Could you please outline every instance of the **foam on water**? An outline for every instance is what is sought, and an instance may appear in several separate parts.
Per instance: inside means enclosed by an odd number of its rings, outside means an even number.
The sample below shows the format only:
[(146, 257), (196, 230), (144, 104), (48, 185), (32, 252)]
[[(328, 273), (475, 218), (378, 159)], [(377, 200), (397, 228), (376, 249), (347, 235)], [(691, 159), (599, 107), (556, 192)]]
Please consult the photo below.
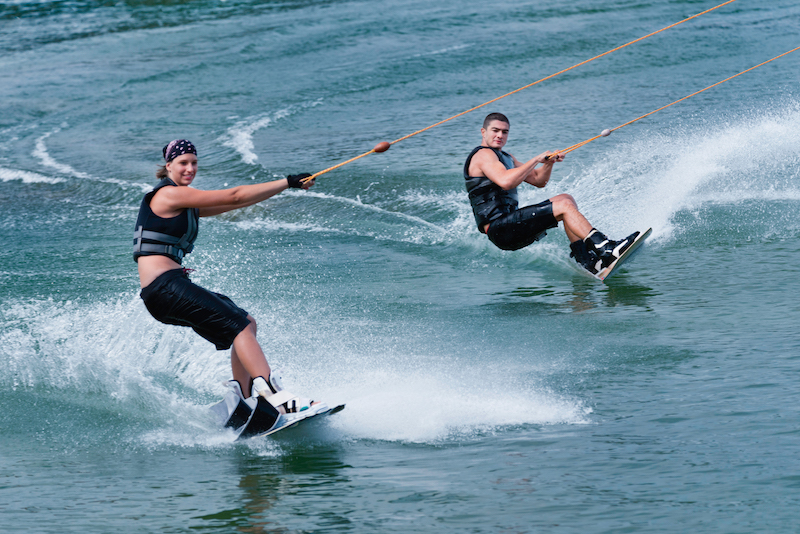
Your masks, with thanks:
[[(212, 448), (233, 444), (233, 433), (220, 429), (207, 408), (225, 393), (223, 382), (230, 377), (228, 352), (219, 352), (189, 329), (159, 325), (147, 313), (138, 297), (123, 296), (109, 303), (39, 301), (5, 303), (0, 341), (6, 349), (0, 373), (7, 389), (46, 392), (49, 398), (104, 397), (107, 401), (107, 409), (145, 427), (141, 434), (129, 438), (149, 446), (182, 446)], [(579, 401), (550, 392), (541, 385), (531, 384), (504, 369), (493, 370), (478, 362), (448, 361), (420, 370), (420, 362), (430, 358), (388, 346), (382, 358), (339, 353), (338, 339), (331, 339), (325, 354), (325, 376), (310, 374), (297, 365), (288, 365), (283, 375), (289, 388), (301, 394), (312, 394), (333, 404), (347, 403), (347, 409), (328, 421), (340, 438), (424, 442), (433, 442), (520, 425), (565, 423), (584, 424), (590, 410)], [(269, 338), (292, 337), (291, 333), (270, 329)], [(481, 376), (484, 387), (476, 387), (474, 376)], [(340, 333), (333, 330), (328, 335), (336, 338)]]
[(466, 49), (471, 47), (471, 44), (460, 44), (456, 45), (447, 47), (440, 49), (418, 53), (411, 56), (412, 58), (416, 58), (449, 53)]
[(53, 135), (59, 133), (62, 128), (56, 128), (38, 137), (31, 155), (39, 160), (42, 165), (53, 169), (57, 172), (68, 177), (116, 185), (127, 189), (133, 187), (141, 189), (144, 192), (148, 192), (152, 189), (152, 185), (137, 183), (125, 182), (127, 181), (111, 178), (98, 178), (82, 171), (78, 170), (67, 164), (58, 161), (51, 156), (47, 147), (46, 140)]
[[(378, 239), (388, 239), (403, 242), (432, 244), (441, 243), (447, 236), (447, 229), (430, 222), (423, 218), (363, 201), (358, 194), (355, 198), (349, 198), (337, 195), (307, 191), (307, 195), (325, 202), (329, 208), (325, 210), (326, 225), (334, 228), (340, 224), (346, 225), (337, 229), (357, 235), (374, 237)], [(374, 224), (354, 224), (351, 218), (341, 219), (339, 206), (341, 203), (355, 209), (359, 214), (356, 222), (371, 221), (382, 223), (380, 229)]]
[[(510, 382), (507, 372), (492, 376), (481, 372), (477, 365), (469, 365), (460, 372), (456, 369), (433, 373), (410, 370), (394, 373), (373, 369), (358, 370), (352, 378), (355, 383), (348, 388), (348, 408), (331, 421), (333, 425), (350, 437), (393, 441), (432, 442), (469, 437), (476, 434), (496, 431), (506, 427), (536, 424), (584, 424), (591, 410), (575, 399), (564, 398), (550, 392)], [(480, 376), (481, 380), (475, 381), (474, 376)]]
[(430, 229), (436, 230), (440, 230), (440, 228), (419, 217), (412, 216), (398, 211), (390, 211), (372, 204), (367, 204), (362, 201), (359, 195), (354, 199), (321, 193), (318, 193), (309, 191), (307, 194), (321, 198), (333, 200), (337, 202), (341, 202), (370, 211), (382, 214), (389, 214), (417, 225), (425, 226)]
[(32, 172), (15, 169), (9, 169), (0, 167), (0, 181), (6, 182), (14, 180), (18, 180), (26, 184), (37, 183), (49, 183), (53, 184), (62, 182), (65, 180), (59, 178), (51, 177)]
[(243, 231), (275, 231), (280, 230), (294, 232), (327, 232), (336, 233), (340, 231), (328, 227), (314, 224), (304, 223), (293, 223), (267, 218), (261, 218), (256, 220), (238, 221), (234, 224)]
[(609, 229), (608, 233), (619, 235), (634, 229), (654, 227), (654, 240), (673, 238), (678, 231), (672, 218), (680, 211), (694, 209), (707, 202), (741, 202), (753, 199), (796, 199), (799, 193), (797, 180), (800, 157), (800, 104), (792, 102), (775, 111), (761, 111), (728, 120), (697, 125), (689, 122), (666, 131), (645, 134), (610, 148), (603, 158), (565, 182), (564, 186), (578, 199), (579, 206), (596, 226)]
[(87, 174), (77, 170), (68, 165), (56, 161), (48, 152), (45, 141), (52, 135), (59, 132), (61, 128), (57, 128), (40, 136), (36, 141), (35, 148), (32, 153), (33, 156), (39, 159), (44, 166), (50, 167), (61, 173), (75, 177), (85, 179), (92, 178)]
[(286, 107), (277, 111), (257, 114), (238, 121), (232, 126), (228, 128), (226, 135), (220, 139), (223, 145), (233, 149), (240, 154), (243, 162), (247, 164), (255, 164), (258, 160), (252, 136), (258, 131), (269, 126), (273, 123), (307, 108), (322, 104), (321, 100)]

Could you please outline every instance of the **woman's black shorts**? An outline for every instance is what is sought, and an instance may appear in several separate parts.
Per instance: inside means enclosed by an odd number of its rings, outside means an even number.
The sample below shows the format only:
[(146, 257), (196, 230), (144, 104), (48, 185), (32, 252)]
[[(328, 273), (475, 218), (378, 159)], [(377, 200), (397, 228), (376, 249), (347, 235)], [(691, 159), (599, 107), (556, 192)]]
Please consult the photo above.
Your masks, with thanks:
[(544, 237), (547, 229), (558, 227), (558, 223), (553, 214), (552, 202), (549, 200), (540, 203), (518, 209), (491, 222), (487, 235), (491, 242), (501, 249), (513, 251), (523, 248)]
[(152, 316), (163, 323), (191, 327), (201, 336), (215, 345), (218, 350), (226, 350), (231, 346), (235, 337), (249, 325), (248, 313), (234, 304), (227, 296), (209, 291), (193, 283), (183, 269), (175, 269), (163, 273), (141, 291), (141, 297)]

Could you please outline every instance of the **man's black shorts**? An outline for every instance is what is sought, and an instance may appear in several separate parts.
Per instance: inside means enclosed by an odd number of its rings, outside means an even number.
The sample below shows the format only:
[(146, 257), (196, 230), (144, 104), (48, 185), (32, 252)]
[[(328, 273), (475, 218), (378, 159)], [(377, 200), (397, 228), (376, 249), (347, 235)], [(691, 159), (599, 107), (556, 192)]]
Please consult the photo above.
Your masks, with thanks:
[(552, 202), (547, 200), (538, 204), (524, 207), (492, 221), (487, 234), (491, 242), (501, 249), (513, 251), (523, 248), (544, 237), (546, 229), (557, 227), (558, 223), (553, 214)]
[(209, 291), (193, 283), (183, 269), (175, 269), (163, 273), (141, 291), (141, 297), (152, 316), (163, 323), (191, 327), (201, 336), (215, 345), (218, 350), (226, 350), (231, 346), (235, 337), (250, 324), (247, 312), (235, 305), (227, 296)]

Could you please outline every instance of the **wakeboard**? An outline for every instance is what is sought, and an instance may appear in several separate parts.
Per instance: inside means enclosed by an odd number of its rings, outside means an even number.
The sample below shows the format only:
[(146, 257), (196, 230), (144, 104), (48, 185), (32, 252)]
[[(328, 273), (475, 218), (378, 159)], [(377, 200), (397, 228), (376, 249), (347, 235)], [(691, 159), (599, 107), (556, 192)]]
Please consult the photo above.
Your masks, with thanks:
[(599, 280), (604, 281), (617, 272), (617, 271), (639, 248), (650, 235), (652, 232), (652, 228), (648, 228), (647, 230), (639, 234), (632, 244), (625, 251), (620, 257), (608, 266), (593, 276)]
[(236, 390), (228, 392), (222, 401), (212, 406), (211, 411), (216, 414), (225, 427), (233, 429), (236, 434), (236, 440), (272, 435), (280, 431), (288, 429), (315, 418), (338, 413), (345, 408), (344, 403), (331, 408), (325, 404), (315, 405), (301, 412), (289, 414), (282, 414), (265, 399), (261, 396), (244, 399)]

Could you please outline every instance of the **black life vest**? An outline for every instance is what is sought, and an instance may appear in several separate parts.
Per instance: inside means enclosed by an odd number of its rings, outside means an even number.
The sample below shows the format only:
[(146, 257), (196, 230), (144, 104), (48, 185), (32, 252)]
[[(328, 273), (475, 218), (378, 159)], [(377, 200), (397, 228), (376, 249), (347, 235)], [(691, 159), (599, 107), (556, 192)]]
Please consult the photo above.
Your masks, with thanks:
[(157, 191), (166, 186), (178, 186), (168, 178), (164, 178), (156, 187), (143, 198), (140, 208), (135, 228), (133, 257), (136, 262), (140, 256), (155, 255), (166, 255), (181, 265), (184, 256), (192, 251), (194, 242), (198, 234), (199, 208), (189, 208), (175, 217), (167, 218), (161, 218), (150, 209), (150, 202)]
[(505, 190), (486, 177), (469, 177), (469, 166), (474, 155), (481, 149), (491, 149), (507, 169), (515, 168), (512, 157), (503, 151), (484, 146), (477, 146), (469, 155), (465, 163), (463, 172), (467, 190), (479, 231), (484, 232), (485, 225), (504, 215), (511, 213), (518, 208), (518, 196), (517, 189)]

